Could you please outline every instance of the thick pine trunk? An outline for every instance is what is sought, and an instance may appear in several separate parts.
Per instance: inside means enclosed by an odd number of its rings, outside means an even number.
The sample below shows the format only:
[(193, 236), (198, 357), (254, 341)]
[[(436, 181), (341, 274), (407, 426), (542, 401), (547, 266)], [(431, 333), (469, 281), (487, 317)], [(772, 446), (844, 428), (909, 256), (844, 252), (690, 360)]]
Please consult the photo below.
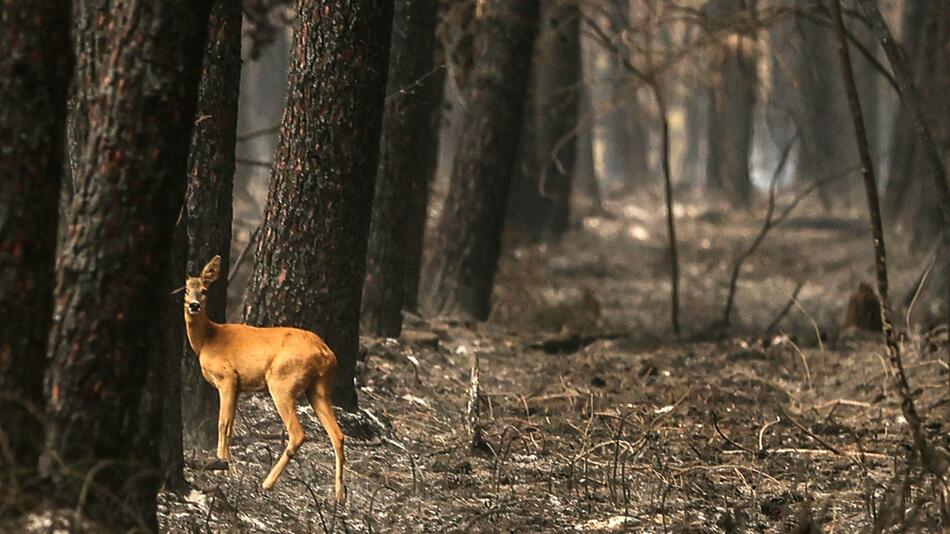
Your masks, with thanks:
[[(34, 471), (42, 442), (42, 428), (35, 414), (43, 412), (43, 378), (48, 332), (51, 321), (58, 200), (63, 171), (63, 142), (66, 101), (72, 55), (69, 34), (70, 7), (68, 2), (53, 0), (39, 2), (7, 0), (0, 2), (0, 113), (0, 439), (7, 440), (12, 458), (0, 453), (0, 488), (12, 479), (19, 479)], [(11, 502), (4, 497), (6, 491), (0, 491), (0, 502)]]
[(438, 129), (432, 127), (433, 112), (438, 108), (440, 92), (428, 78), (434, 74), (433, 66), (437, 1), (433, 0), (406, 0), (395, 4), (387, 86), (387, 95), (380, 152), (379, 172), (376, 185), (366, 261), (366, 277), (363, 290), (362, 321), (367, 333), (374, 336), (399, 337), (402, 325), (402, 310), (407, 298), (406, 278), (413, 268), (418, 269), (418, 259), (412, 260), (412, 254), (421, 255), (429, 183), (436, 153), (431, 148), (437, 144)]
[(534, 241), (558, 238), (568, 230), (570, 211), (569, 201), (575, 160), (575, 136), (573, 131), (577, 123), (580, 94), (580, 78), (579, 17), (576, 6), (563, 4), (553, 0), (546, 0), (542, 5), (540, 18), (542, 22), (537, 40), (529, 85), (520, 150), (519, 164), (514, 174), (507, 216), (507, 227)]
[(371, 0), (335, 0), (327, 4), (313, 0), (298, 0), (293, 49), (288, 81), (288, 93), (261, 234), (256, 251), (256, 260), (244, 300), (244, 318), (249, 324), (298, 326), (322, 335), (338, 359), (333, 402), (347, 409), (356, 409), (355, 369), (357, 356), (361, 298), (373, 191), (377, 168), (393, 4)]
[[(725, 35), (718, 50), (713, 51), (715, 66), (711, 75), (707, 124), (707, 186), (724, 194), (732, 206), (745, 208), (751, 204), (753, 191), (750, 175), (750, 161), (755, 101), (756, 75), (754, 37), (738, 33)], [(707, 2), (706, 9), (712, 24), (716, 24), (737, 14), (742, 7), (737, 0)]]
[[(154, 529), (155, 499), (160, 479), (159, 443), (162, 384), (145, 380), (163, 354), (162, 323), (168, 295), (167, 274), (173, 229), (184, 195), (188, 145), (193, 122), (201, 55), (193, 52), (203, 49), (208, 4), (189, 0), (146, 3), (117, 0), (108, 5), (109, 23), (99, 26), (100, 17), (77, 21), (77, 32), (94, 32), (80, 40), (99, 41), (111, 53), (95, 58), (97, 77), (79, 80), (77, 91), (96, 96), (88, 101), (88, 129), (74, 177), (77, 188), (67, 216), (68, 233), (59, 252), (54, 300), (56, 321), (50, 333), (49, 432), (43, 468), (56, 481), (60, 499), (77, 503), (85, 475), (95, 468), (95, 483), (86, 501), (86, 511), (113, 526), (141, 525)], [(116, 507), (116, 496), (128, 506)], [(82, 57), (88, 50), (76, 51)]]
[[(214, 255), (221, 255), (221, 273), (228, 273), (231, 241), (233, 179), (235, 168), (235, 145), (241, 64), (241, 8), (239, 3), (228, 0), (216, 0), (212, 8), (197, 105), (196, 122), (192, 138), (188, 183), (185, 199), (185, 223), (187, 230), (186, 272), (194, 277)], [(202, 375), (197, 357), (185, 341), (182, 365), (182, 400), (185, 417), (183, 421), (186, 441), (190, 447), (209, 448), (215, 444), (218, 396)], [(211, 288), (208, 295), (208, 315), (213, 321), (223, 322), (225, 318), (228, 283), (225, 274)], [(175, 318), (179, 328), (183, 328), (180, 308)]]
[(475, 63), (463, 89), (466, 106), (448, 194), (444, 205), (430, 268), (430, 286), (427, 293), (427, 305), (434, 313), (485, 320), (490, 312), (491, 292), (501, 246), (501, 234), (522, 122), (523, 104), (538, 13), (538, 2), (534, 0), (511, 2), (504, 0), (486, 0), (478, 4), (479, 14), (474, 45)]

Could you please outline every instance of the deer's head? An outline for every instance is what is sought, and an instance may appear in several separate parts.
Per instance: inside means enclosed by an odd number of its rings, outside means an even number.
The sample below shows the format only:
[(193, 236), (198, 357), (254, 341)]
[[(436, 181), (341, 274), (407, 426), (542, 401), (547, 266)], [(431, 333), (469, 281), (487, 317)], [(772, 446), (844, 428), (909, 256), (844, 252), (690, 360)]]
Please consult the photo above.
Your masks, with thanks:
[(206, 307), (207, 291), (211, 285), (219, 276), (221, 264), (221, 257), (216, 255), (207, 264), (202, 270), (199, 276), (195, 277), (188, 277), (185, 282), (185, 289), (184, 306), (187, 313), (193, 315), (197, 315), (200, 311)]

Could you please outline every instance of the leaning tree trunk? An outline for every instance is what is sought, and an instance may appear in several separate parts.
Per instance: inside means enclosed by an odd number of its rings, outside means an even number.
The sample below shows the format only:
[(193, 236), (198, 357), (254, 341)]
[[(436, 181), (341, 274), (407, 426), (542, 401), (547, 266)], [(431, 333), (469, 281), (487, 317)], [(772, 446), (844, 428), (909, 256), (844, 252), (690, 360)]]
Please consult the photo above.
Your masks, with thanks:
[(511, 2), (505, 0), (485, 0), (479, 4), (480, 15), (474, 44), (475, 57), (479, 58), (468, 77), (464, 93), (465, 110), (448, 195), (445, 201), (434, 253), (429, 269), (431, 282), (427, 294), (427, 306), (437, 314), (471, 317), (482, 321), (489, 316), (492, 286), (500, 251), (506, 205), (521, 127), (524, 97), (538, 13), (538, 0)]
[(373, 189), (376, 176), (392, 15), (392, 3), (369, 0), (335, 0), (327, 4), (313, 0), (298, 0), (287, 98), (261, 234), (256, 251), (256, 261), (245, 296), (244, 319), (251, 324), (298, 326), (320, 334), (336, 354), (338, 364), (333, 396), (335, 404), (351, 410), (357, 407), (355, 380), (361, 299)]
[(541, 8), (541, 28), (537, 39), (530, 79), (520, 150), (520, 162), (513, 176), (507, 215), (507, 226), (535, 242), (547, 239), (557, 239), (568, 230), (570, 211), (569, 204), (575, 157), (575, 129), (578, 117), (578, 104), (580, 97), (580, 79), (579, 16), (576, 5), (563, 4), (557, 0), (545, 0)]
[[(197, 118), (192, 139), (188, 183), (185, 199), (185, 222), (187, 230), (187, 256), (186, 272), (194, 277), (214, 255), (221, 255), (221, 271), (228, 274), (231, 241), (233, 176), (235, 171), (235, 148), (241, 64), (241, 3), (225, 0), (215, 0), (211, 13), (202, 76), (199, 88)], [(217, 432), (217, 393), (202, 376), (197, 357), (185, 342), (182, 366), (182, 397), (185, 438), (190, 446), (204, 449), (214, 446)], [(209, 288), (207, 313), (213, 321), (222, 322), (226, 319), (227, 275)], [(181, 328), (182, 313), (178, 312), (175, 323)]]
[(376, 336), (398, 337), (402, 327), (402, 312), (407, 290), (405, 279), (413, 265), (418, 266), (418, 261), (410, 261), (411, 253), (421, 254), (428, 189), (435, 153), (431, 147), (437, 143), (438, 129), (431, 126), (433, 111), (440, 105), (434, 94), (437, 90), (426, 78), (433, 74), (436, 10), (437, 0), (405, 0), (395, 4), (387, 88), (387, 98), (380, 151), (380, 162), (375, 193), (366, 262), (366, 277), (363, 289), (362, 320), (368, 334)]
[(201, 55), (190, 52), (203, 49), (207, 4), (190, 0), (144, 3), (116, 0), (109, 5), (110, 25), (97, 26), (96, 19), (77, 21), (78, 32), (91, 31), (111, 52), (97, 67), (98, 77), (93, 81), (97, 97), (90, 100), (87, 137), (74, 178), (77, 192), (68, 212), (68, 234), (59, 253), (54, 299), (56, 320), (50, 333), (49, 430), (42, 468), (55, 480), (60, 499), (73, 505), (87, 490), (86, 511), (114, 528), (135, 525), (155, 529), (155, 499), (160, 480), (159, 445), (161, 383), (145, 382), (153, 361), (162, 357), (162, 313), (170, 289), (165, 284), (173, 229), (184, 193), (188, 147), (193, 121)]
[[(707, 120), (707, 186), (724, 194), (733, 207), (747, 207), (751, 204), (753, 191), (750, 175), (750, 161), (755, 100), (756, 74), (754, 47), (754, 37), (740, 33), (732, 33), (725, 36), (718, 50), (713, 51), (715, 57), (709, 94), (709, 112)], [(711, 22), (714, 26), (721, 23), (742, 9), (736, 0), (710, 1), (706, 7)]]
[[(10, 448), (0, 453), (0, 489), (34, 471), (42, 442), (42, 428), (38, 416), (43, 410), (43, 378), (48, 331), (51, 321), (58, 200), (63, 170), (63, 142), (66, 102), (72, 54), (69, 33), (70, 8), (68, 1), (46, 0), (41, 2), (5, 0), (0, 5), (3, 14), (0, 18), (0, 86), (0, 440)], [(9, 502), (4, 490), (0, 495), (0, 502)], [(7, 489), (17, 492), (15, 482)]]

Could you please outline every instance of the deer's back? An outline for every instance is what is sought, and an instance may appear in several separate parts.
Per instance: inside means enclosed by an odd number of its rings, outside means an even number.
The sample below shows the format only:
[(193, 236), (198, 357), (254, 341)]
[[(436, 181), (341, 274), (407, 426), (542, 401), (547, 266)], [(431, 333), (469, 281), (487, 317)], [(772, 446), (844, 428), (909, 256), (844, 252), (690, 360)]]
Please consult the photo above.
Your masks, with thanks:
[(237, 324), (223, 324), (218, 326), (203, 348), (200, 357), (202, 369), (208, 379), (213, 382), (219, 376), (236, 376), (242, 391), (262, 389), (271, 379), (300, 381), (308, 383), (335, 366), (335, 356), (323, 340), (313, 333), (302, 329), (287, 327), (275, 327), (263, 328)]

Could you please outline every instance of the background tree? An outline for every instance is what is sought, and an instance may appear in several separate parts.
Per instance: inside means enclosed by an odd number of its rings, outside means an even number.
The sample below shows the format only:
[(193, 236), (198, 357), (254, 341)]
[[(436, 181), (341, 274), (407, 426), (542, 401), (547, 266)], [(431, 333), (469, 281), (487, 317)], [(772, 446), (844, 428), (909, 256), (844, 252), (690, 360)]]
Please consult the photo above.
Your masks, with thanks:
[[(43, 410), (43, 377), (48, 331), (51, 321), (58, 200), (63, 171), (63, 140), (66, 104), (72, 56), (69, 35), (70, 6), (68, 2), (55, 0), (36, 2), (7, 0), (0, 3), (0, 80), (0, 209), (0, 440), (4, 445), (0, 450), (0, 487), (24, 477), (19, 475), (34, 471), (42, 442), (42, 428), (35, 414)], [(18, 491), (14, 483), (8, 489)]]
[(711, 0), (704, 5), (710, 30), (720, 34), (722, 38), (718, 48), (714, 51), (713, 68), (710, 73), (708, 114), (707, 119), (707, 155), (706, 184), (711, 190), (722, 192), (734, 207), (748, 207), (752, 199), (753, 188), (750, 176), (750, 160), (752, 145), (753, 114), (756, 97), (756, 72), (754, 48), (755, 36), (742, 30), (742, 25), (736, 23), (749, 15), (743, 3), (736, 0)]
[(448, 193), (443, 209), (434, 254), (429, 267), (430, 285), (427, 291), (427, 305), (433, 312), (446, 315), (460, 315), (482, 320), (489, 316), (492, 285), (499, 257), (504, 216), (521, 127), (524, 97), (539, 8), (537, 0), (510, 2), (503, 0), (487, 0), (478, 6), (479, 14), (474, 42), (474, 57), (479, 59), (473, 66), (463, 89), (466, 105)]
[[(413, 267), (418, 268), (418, 261), (410, 261), (413, 254), (420, 255), (427, 204), (428, 188), (436, 153), (432, 148), (438, 141), (438, 129), (432, 126), (433, 111), (440, 105), (435, 93), (442, 94), (427, 78), (434, 74), (433, 67), (437, 2), (433, 0), (406, 0), (395, 5), (386, 93), (387, 97), (380, 150), (379, 172), (376, 183), (366, 262), (366, 277), (363, 289), (362, 320), (367, 332), (374, 336), (398, 337), (402, 326), (402, 310), (408, 289), (405, 279)], [(411, 223), (422, 220), (422, 225)]]
[(541, 22), (532, 64), (520, 150), (519, 162), (512, 180), (512, 187), (507, 216), (507, 228), (517, 230), (534, 241), (558, 237), (568, 230), (570, 211), (569, 203), (575, 156), (575, 134), (580, 96), (580, 65), (579, 16), (576, 5), (553, 0), (542, 1), (540, 18)]
[[(220, 255), (222, 276), (209, 290), (207, 312), (210, 319), (217, 322), (225, 321), (231, 240), (233, 179), (235, 168), (235, 148), (241, 64), (241, 5), (227, 0), (215, 0), (210, 15), (207, 44), (199, 89), (196, 118), (191, 147), (188, 182), (185, 200), (184, 223), (187, 229), (187, 274), (196, 275), (213, 256)], [(201, 374), (198, 359), (185, 342), (182, 362), (184, 419), (185, 436), (191, 446), (206, 448), (213, 446), (216, 439), (217, 393)], [(174, 318), (181, 329), (182, 314), (179, 309)]]
[(319, 333), (335, 353), (339, 362), (333, 402), (347, 409), (356, 408), (355, 372), (358, 343), (360, 308), (372, 197), (376, 174), (393, 4), (371, 0), (335, 0), (328, 6), (314, 0), (298, 0), (287, 98), (262, 229), (244, 303), (244, 320), (250, 324), (299, 326)]
[[(86, 39), (98, 41), (111, 52), (107, 58), (99, 56), (95, 79), (79, 79), (79, 84), (94, 82), (94, 89), (80, 86), (79, 91), (96, 93), (90, 101), (87, 136), (74, 178), (77, 188), (68, 215), (69, 232), (59, 253), (55, 294), (55, 321), (48, 340), (51, 363), (48, 412), (51, 421), (43, 467), (53, 478), (63, 501), (75, 503), (84, 487), (88, 489), (87, 510), (102, 521), (153, 528), (160, 469), (158, 443), (162, 384), (146, 383), (147, 373), (161, 353), (162, 311), (170, 290), (165, 284), (173, 228), (184, 194), (188, 144), (193, 122), (201, 55), (192, 52), (203, 49), (208, 12), (206, 3), (190, 1), (142, 3), (117, 0), (109, 4), (110, 24), (99, 26), (100, 17), (77, 21), (77, 33), (92, 32)], [(80, 57), (89, 51), (78, 49)]]
[[(890, 148), (891, 156), (885, 198), (887, 214), (910, 230), (915, 244), (924, 248), (938, 235), (942, 226), (940, 212), (941, 196), (929, 176), (933, 169), (918, 134), (914, 118), (903, 105), (896, 112)], [(913, 76), (912, 82), (918, 90), (925, 112), (925, 118), (931, 121), (928, 125), (938, 146), (946, 147), (950, 139), (950, 130), (939, 111), (950, 85), (950, 78), (947, 52), (950, 51), (950, 23), (946, 20), (950, 13), (950, 7), (941, 2), (934, 3), (908, 0), (904, 3), (903, 24), (901, 43)]]
[[(800, 179), (814, 180), (828, 174), (830, 161), (839, 169), (857, 160), (854, 144), (847, 137), (840, 134), (840, 125), (848, 122), (846, 101), (839, 79), (834, 40), (834, 36), (827, 27), (805, 17), (795, 17), (798, 54), (793, 60), (797, 79), (790, 82), (798, 84), (799, 89), (794, 93), (798, 100), (794, 103), (795, 117), (801, 130), (801, 137), (797, 168)], [(821, 186), (818, 192), (825, 209), (830, 209), (835, 199), (848, 201), (847, 180), (838, 180)]]
[[(649, 173), (646, 138), (641, 122), (643, 113), (630, 74), (622, 65), (622, 58), (612, 51), (595, 42), (591, 42), (587, 52), (591, 76), (589, 80), (593, 111), (597, 119), (592, 123), (593, 149), (594, 164), (599, 174), (600, 183), (613, 189), (635, 190), (645, 183), (645, 178)], [(627, 21), (632, 20), (631, 4), (626, 0), (611, 0), (601, 3), (593, 3), (580, 6), (593, 21), (612, 35), (624, 31)]]

